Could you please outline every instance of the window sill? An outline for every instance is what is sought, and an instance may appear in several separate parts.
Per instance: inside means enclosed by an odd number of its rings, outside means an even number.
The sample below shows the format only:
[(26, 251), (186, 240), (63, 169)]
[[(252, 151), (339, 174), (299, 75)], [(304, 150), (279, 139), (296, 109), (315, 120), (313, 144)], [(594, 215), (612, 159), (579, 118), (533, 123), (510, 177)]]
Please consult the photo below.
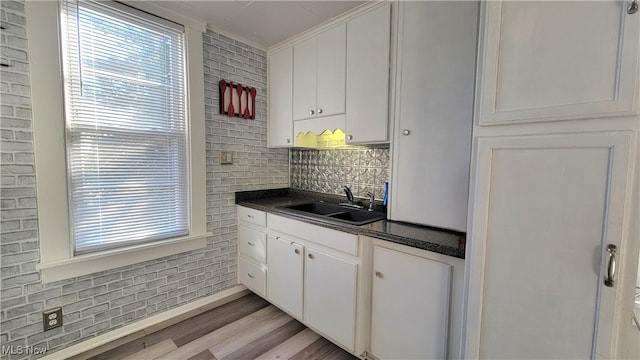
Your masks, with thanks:
[(47, 283), (66, 279), (112, 269), (137, 263), (202, 248), (206, 246), (206, 238), (212, 235), (210, 232), (198, 235), (194, 235), (166, 240), (148, 244), (143, 244), (130, 247), (83, 255), (63, 260), (38, 264), (37, 269), (41, 270), (41, 279), (43, 283)]

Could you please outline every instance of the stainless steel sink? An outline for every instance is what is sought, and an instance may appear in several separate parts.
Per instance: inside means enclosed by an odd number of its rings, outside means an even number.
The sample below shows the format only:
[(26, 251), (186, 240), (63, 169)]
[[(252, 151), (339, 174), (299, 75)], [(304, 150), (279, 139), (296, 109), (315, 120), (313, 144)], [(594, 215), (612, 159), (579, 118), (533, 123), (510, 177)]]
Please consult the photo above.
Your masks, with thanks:
[(386, 218), (385, 213), (356, 209), (342, 206), (338, 204), (321, 202), (309, 202), (300, 204), (284, 206), (278, 207), (281, 209), (296, 215), (300, 216), (328, 222), (336, 222), (349, 224), (358, 226), (381, 220)]

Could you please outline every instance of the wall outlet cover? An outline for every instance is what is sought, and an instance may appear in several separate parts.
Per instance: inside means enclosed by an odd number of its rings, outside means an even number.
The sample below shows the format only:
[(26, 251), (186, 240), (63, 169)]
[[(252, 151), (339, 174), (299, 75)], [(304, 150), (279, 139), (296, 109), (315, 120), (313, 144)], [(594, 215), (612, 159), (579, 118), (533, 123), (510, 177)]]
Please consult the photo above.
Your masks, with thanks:
[(44, 331), (47, 331), (59, 327), (63, 326), (62, 311), (62, 307), (45, 310), (43, 313), (43, 327)]
[(221, 151), (220, 154), (220, 164), (233, 164), (233, 156), (231, 151)]

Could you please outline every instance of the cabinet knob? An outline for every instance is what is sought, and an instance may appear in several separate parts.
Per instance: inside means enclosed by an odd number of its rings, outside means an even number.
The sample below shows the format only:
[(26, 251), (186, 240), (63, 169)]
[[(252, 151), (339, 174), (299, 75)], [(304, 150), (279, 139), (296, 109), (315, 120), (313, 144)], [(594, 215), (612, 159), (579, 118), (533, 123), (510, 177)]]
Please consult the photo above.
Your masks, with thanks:
[(323, 111), (321, 108), (317, 110), (318, 115), (319, 114), (322, 114), (323, 112)]
[(314, 115), (315, 111), (314, 113), (314, 110), (309, 110), (309, 114), (312, 115)]
[(347, 140), (352, 140), (353, 138), (353, 136), (351, 135), (347, 135)]
[(291, 141), (291, 140), (287, 138), (286, 141), (286, 143), (290, 143)]
[(410, 135), (410, 130), (406, 129), (405, 128), (402, 132), (402, 134), (406, 136)]
[(249, 246), (255, 246), (253, 243), (249, 242), (247, 242)]
[(294, 252), (296, 254), (300, 254), (300, 250), (299, 249), (295, 249)]
[(308, 254), (308, 258), (310, 259), (314, 259), (315, 258), (313, 254)]
[(252, 219), (255, 217), (251, 215), (247, 215), (247, 217)]
[(379, 271), (375, 271), (375, 276), (381, 279), (383, 279), (383, 274)]
[(636, 14), (638, 11), (639, 6), (637, 0), (632, 0), (627, 9), (627, 13), (630, 15)]
[(255, 277), (250, 273), (246, 274), (249, 276), (247, 277), (254, 279)]

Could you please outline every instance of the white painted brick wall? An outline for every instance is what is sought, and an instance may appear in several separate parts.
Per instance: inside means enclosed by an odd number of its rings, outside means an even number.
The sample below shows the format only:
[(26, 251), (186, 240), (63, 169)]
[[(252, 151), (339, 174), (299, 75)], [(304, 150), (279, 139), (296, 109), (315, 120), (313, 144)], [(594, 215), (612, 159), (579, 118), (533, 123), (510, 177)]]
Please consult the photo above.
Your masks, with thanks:
[[(266, 145), (266, 53), (213, 32), (204, 35), (205, 100), (207, 165), (207, 229), (214, 233), (205, 249), (176, 255), (112, 270), (47, 284), (40, 284), (40, 276), (35, 267), (39, 260), (39, 252), (30, 88), (29, 68), (23, 1), (3, 1), (0, 7), (2, 24), (6, 29), (1, 32), (1, 61), (11, 66), (1, 68), (1, 173), (1, 217), (0, 230), (1, 264), (0, 342), (3, 346), (12, 345), (46, 347), (50, 353), (149, 316), (217, 292), (236, 284), (236, 212), (234, 202), (234, 191), (288, 187), (288, 152), (284, 150), (267, 150)], [(220, 79), (238, 82), (258, 88), (256, 120), (248, 120), (218, 115), (218, 83)], [(63, 306), (64, 327), (42, 333), (42, 311), (57, 306)], [(219, 150), (233, 150), (234, 165), (219, 165)], [(27, 356), (2, 355), (2, 359), (19, 359)]]

